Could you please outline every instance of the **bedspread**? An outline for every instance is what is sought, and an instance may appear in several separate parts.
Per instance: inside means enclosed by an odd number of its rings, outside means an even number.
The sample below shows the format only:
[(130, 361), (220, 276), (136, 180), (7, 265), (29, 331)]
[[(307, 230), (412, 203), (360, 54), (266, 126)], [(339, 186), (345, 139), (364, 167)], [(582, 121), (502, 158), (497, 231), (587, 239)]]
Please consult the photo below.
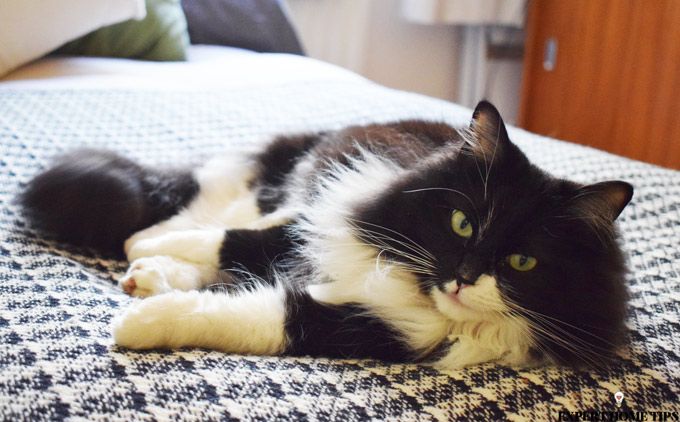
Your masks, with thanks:
[(680, 173), (510, 128), (510, 136), (536, 164), (552, 173), (585, 182), (619, 178), (635, 185), (635, 196), (618, 220), (631, 271), (627, 279), (631, 295), (629, 320), (630, 342), (613, 366), (596, 370), (575, 370), (551, 367), (521, 370), (490, 364), (445, 373), (423, 365), (386, 364), (378, 361), (305, 358), (240, 356), (202, 350), (132, 352), (113, 346), (109, 327), (112, 317), (133, 301), (116, 287), (115, 278), (123, 273), (127, 263), (45, 239), (28, 227), (14, 199), (28, 180), (58, 153), (83, 145), (110, 148), (146, 164), (163, 165), (194, 162), (232, 151), (253, 151), (274, 134), (337, 128), (347, 125), (410, 118), (441, 120), (458, 125), (466, 124), (472, 111), (446, 102), (385, 88), (358, 78), (330, 80), (271, 80), (266, 83), (193, 90), (119, 89), (25, 89), (9, 87), (0, 91), (0, 420), (59, 420), (78, 417), (89, 420), (369, 420), (540, 420), (560, 418), (560, 411), (617, 411), (613, 394), (620, 389), (625, 395), (622, 411), (679, 411), (680, 373)]

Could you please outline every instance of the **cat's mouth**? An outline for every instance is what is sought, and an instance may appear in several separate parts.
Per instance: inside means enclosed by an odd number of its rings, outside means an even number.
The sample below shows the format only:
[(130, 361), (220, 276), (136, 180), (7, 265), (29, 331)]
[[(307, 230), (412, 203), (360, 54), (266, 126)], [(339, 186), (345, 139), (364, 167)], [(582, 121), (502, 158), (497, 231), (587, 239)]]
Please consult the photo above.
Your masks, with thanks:
[(464, 284), (460, 285), (456, 285), (455, 282), (453, 289), (448, 292), (447, 295), (452, 302), (457, 305), (469, 309), (473, 309), (467, 305), (463, 302), (461, 292), (468, 286)]
[(496, 281), (494, 277), (487, 274), (483, 274), (472, 284), (464, 284), (458, 285), (455, 279), (447, 282), (438, 288), (433, 290), (432, 294), (438, 309), (447, 316), (456, 321), (468, 321), (484, 319), (496, 316), (498, 311), (503, 311), (507, 309), (500, 297), (496, 285)]

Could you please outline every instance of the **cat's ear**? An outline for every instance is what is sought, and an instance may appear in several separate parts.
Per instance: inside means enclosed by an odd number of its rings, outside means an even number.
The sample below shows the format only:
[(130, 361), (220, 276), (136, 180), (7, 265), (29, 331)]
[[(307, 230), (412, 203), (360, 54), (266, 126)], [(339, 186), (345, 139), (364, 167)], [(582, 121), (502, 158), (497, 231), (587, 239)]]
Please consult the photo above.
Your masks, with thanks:
[(508, 135), (502, 118), (498, 110), (492, 104), (487, 101), (483, 100), (475, 107), (469, 129), (469, 133), (472, 139), (468, 139), (466, 147), (476, 156), (485, 158), (489, 158), (497, 154), (502, 146), (509, 141)]
[(620, 214), (633, 197), (633, 186), (626, 182), (620, 181), (607, 181), (584, 186), (579, 189), (573, 199), (576, 206), (582, 213), (591, 214), (587, 217), (603, 218), (612, 223)]

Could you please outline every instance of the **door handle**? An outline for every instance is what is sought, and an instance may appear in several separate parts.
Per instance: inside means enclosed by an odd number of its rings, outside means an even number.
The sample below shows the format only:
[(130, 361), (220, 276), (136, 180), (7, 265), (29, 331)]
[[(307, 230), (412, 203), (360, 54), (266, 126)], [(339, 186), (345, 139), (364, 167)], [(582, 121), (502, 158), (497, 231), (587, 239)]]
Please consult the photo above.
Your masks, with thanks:
[(550, 37), (546, 40), (544, 48), (543, 67), (545, 71), (552, 71), (555, 69), (557, 56), (558, 47), (558, 43), (556, 37)]

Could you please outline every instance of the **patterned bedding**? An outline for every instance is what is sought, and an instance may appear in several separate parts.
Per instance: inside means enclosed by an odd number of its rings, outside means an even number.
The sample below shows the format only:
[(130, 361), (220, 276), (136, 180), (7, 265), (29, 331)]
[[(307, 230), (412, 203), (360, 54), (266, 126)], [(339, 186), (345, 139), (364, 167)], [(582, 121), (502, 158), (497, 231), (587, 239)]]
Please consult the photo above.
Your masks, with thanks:
[[(13, 199), (25, 183), (57, 153), (82, 145), (107, 147), (146, 163), (162, 165), (193, 162), (232, 151), (252, 151), (273, 134), (336, 128), (351, 124), (411, 118), (435, 119), (461, 125), (470, 118), (470, 110), (438, 100), (384, 88), (353, 76), (306, 78), (281, 76), (271, 55), (261, 55), (264, 69), (261, 83), (232, 83), (193, 89), (117, 84), (111, 89), (91, 83), (84, 89), (73, 83), (48, 87), (0, 84), (0, 420), (260, 420), (538, 420), (566, 418), (569, 412), (601, 411), (678, 412), (680, 387), (680, 173), (512, 129), (509, 136), (540, 166), (556, 174), (580, 181), (623, 179), (635, 185), (635, 197), (619, 219), (631, 270), (628, 281), (632, 297), (628, 322), (630, 341), (616, 364), (601, 370), (574, 370), (551, 367), (521, 370), (490, 364), (458, 371), (441, 372), (425, 366), (385, 364), (379, 361), (239, 356), (203, 350), (132, 352), (113, 347), (109, 332), (111, 317), (133, 300), (117, 289), (114, 281), (125, 269), (127, 263), (44, 239), (27, 227)], [(614, 392), (621, 390), (625, 396), (621, 409), (616, 407)], [(232, 73), (239, 69), (239, 59), (229, 64)]]

